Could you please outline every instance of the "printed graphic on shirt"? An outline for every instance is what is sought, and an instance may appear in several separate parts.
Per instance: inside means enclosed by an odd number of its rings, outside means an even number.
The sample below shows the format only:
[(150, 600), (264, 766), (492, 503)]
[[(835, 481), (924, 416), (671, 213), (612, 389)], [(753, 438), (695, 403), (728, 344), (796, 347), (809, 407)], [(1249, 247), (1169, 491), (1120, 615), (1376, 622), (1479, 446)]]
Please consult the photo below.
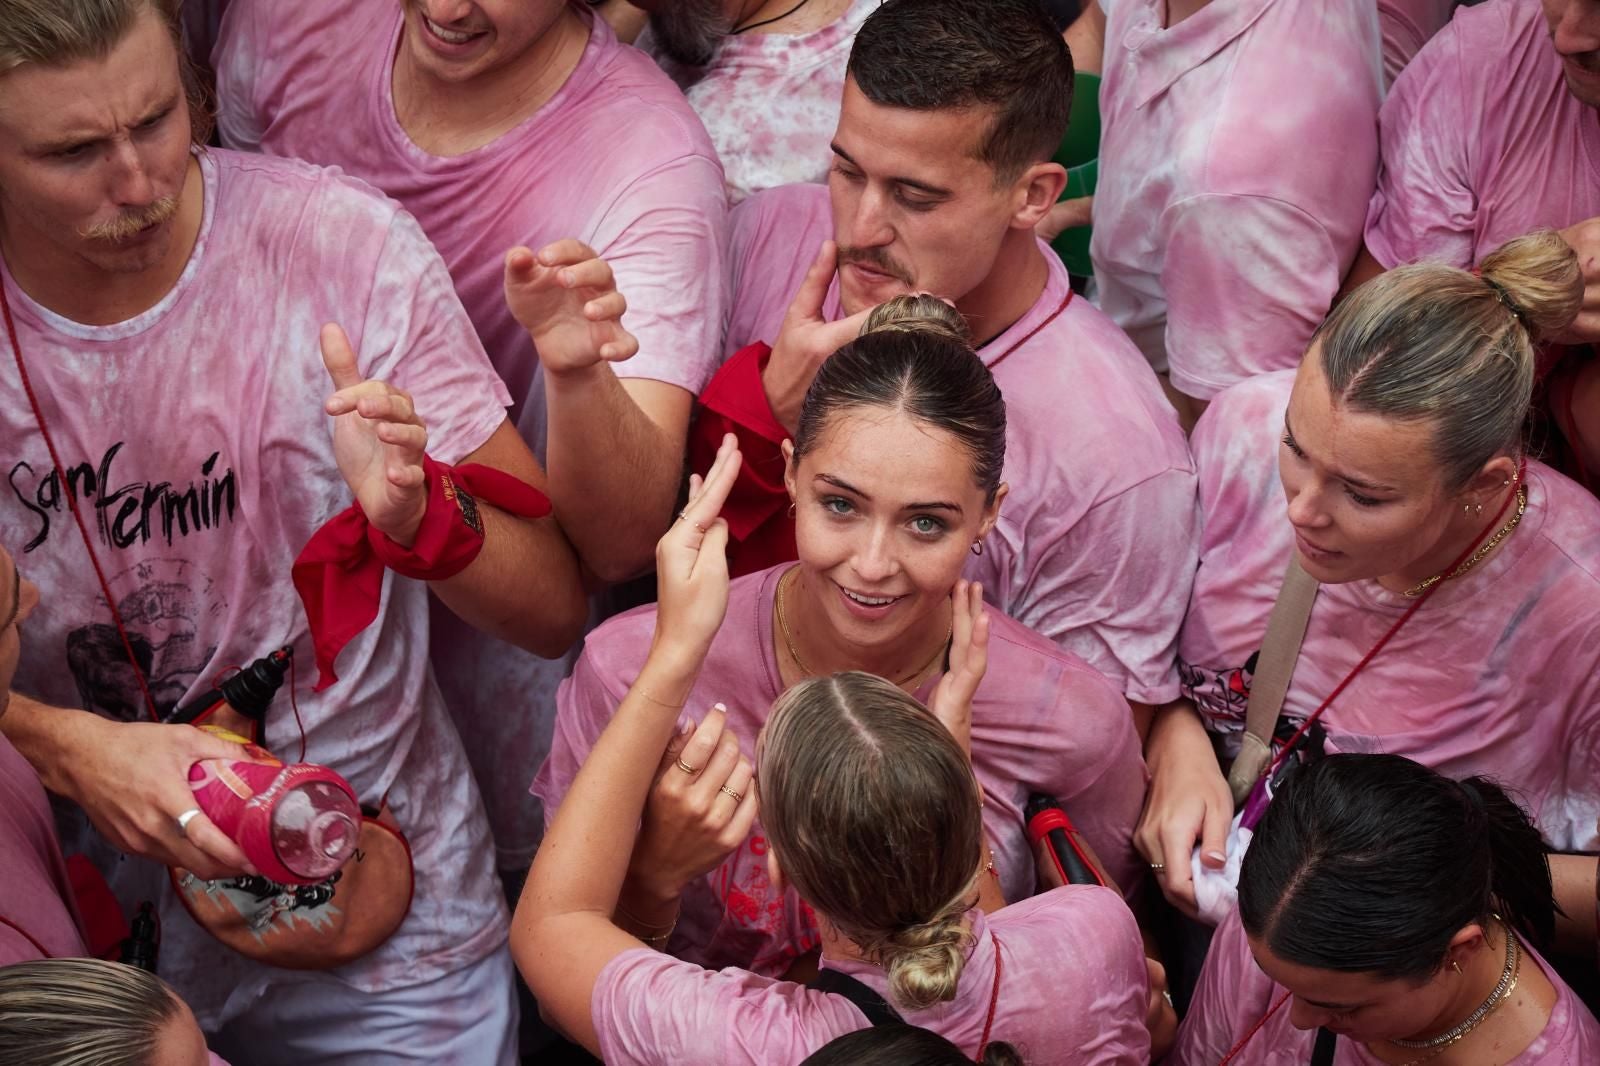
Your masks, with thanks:
[[(218, 651), (206, 636), (223, 625), (229, 611), (214, 582), (186, 559), (151, 559), (107, 577), (112, 589), (133, 587), (116, 602), (139, 673), (144, 676), (158, 713), (164, 715), (176, 706)], [(83, 708), (119, 721), (139, 721), (147, 717), (137, 676), (111, 613), (100, 598), (100, 616), (67, 631), (65, 653)]]
[(1219, 671), (1189, 663), (1180, 657), (1178, 663), (1180, 686), (1184, 695), (1193, 701), (1198, 711), (1215, 724), (1242, 723), (1246, 714), (1251, 687), (1260, 654), (1258, 649), (1250, 655), (1243, 666)]
[[(97, 534), (97, 546), (124, 549), (156, 542), (170, 546), (181, 539), (233, 523), (237, 507), (237, 484), (233, 468), (218, 470), (220, 452), (211, 452), (196, 470), (180, 472), (173, 481), (149, 482), (127, 478), (115, 465), (127, 442), (119, 441), (109, 447), (97, 462), (82, 461), (66, 469), (66, 488), (78, 500), (86, 525)], [(24, 554), (34, 551), (53, 535), (72, 534), (73, 521), (60, 476), (48, 459), (37, 464), (22, 459), (9, 469), (9, 483), (16, 499), (32, 514), (35, 524), (32, 536), (21, 546)]]
[(760, 937), (748, 942), (760, 952), (749, 966), (755, 971), (780, 973), (820, 943), (816, 918), (810, 907), (776, 888), (770, 880), (767, 861), (768, 843), (763, 835), (751, 836), (740, 849), (713, 874), (712, 887), (723, 913), (718, 939), (727, 937), (736, 942), (747, 941), (746, 932), (760, 933)]

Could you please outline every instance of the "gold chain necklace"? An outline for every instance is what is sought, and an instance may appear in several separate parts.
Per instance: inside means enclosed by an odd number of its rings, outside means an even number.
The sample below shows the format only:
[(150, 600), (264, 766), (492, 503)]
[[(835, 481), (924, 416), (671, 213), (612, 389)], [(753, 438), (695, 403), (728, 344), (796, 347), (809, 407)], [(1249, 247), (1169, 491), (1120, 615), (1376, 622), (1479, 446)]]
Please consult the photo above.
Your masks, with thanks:
[(1504, 525), (1498, 530), (1470, 557), (1450, 572), (1433, 576), (1405, 591), (1403, 595), (1409, 598), (1415, 598), (1437, 583), (1458, 577), (1469, 571), (1506, 538), (1518, 525), (1526, 510), (1527, 500), (1525, 489), (1520, 486), (1516, 489), (1517, 506), (1514, 512)]
[(1518, 983), (1521, 959), (1516, 933), (1508, 926), (1502, 925), (1507, 941), (1505, 965), (1499, 981), (1486, 999), (1464, 1021), (1440, 1036), (1424, 1041), (1389, 1040), (1392, 1045), (1409, 1049), (1430, 1048), (1426, 1055), (1405, 1062), (1402, 1066), (1419, 1066), (1437, 1057), (1471, 1033), (1510, 996)]
[[(789, 653), (800, 673), (808, 677), (819, 675), (805, 664), (799, 654), (787, 621), (785, 606), (785, 590), (791, 576), (798, 573), (800, 567), (795, 567), (780, 578), (776, 594), (776, 615)], [(947, 625), (946, 635), (931, 659), (913, 673), (894, 683), (898, 687), (902, 687), (921, 677), (946, 655), (953, 631), (953, 617)]]

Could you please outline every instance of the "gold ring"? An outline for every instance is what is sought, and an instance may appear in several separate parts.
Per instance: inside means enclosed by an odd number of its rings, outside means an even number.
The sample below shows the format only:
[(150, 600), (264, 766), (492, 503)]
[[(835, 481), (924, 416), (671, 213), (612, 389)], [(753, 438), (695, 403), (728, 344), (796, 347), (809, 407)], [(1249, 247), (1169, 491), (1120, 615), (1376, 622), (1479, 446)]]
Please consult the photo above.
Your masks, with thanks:
[(694, 767), (688, 764), (680, 757), (676, 761), (676, 765), (678, 769), (691, 776), (697, 775), (700, 771), (700, 768)]
[(686, 511), (679, 511), (678, 519), (688, 522), (702, 535), (707, 532), (707, 528), (698, 523), (688, 518)]
[(718, 787), (720, 792), (733, 798), (736, 803), (742, 802), (743, 796), (738, 792), (730, 788), (725, 784)]
[(1163, 872), (1166, 868), (1165, 863), (1150, 863), (1150, 869), (1154, 872), (1158, 873)]

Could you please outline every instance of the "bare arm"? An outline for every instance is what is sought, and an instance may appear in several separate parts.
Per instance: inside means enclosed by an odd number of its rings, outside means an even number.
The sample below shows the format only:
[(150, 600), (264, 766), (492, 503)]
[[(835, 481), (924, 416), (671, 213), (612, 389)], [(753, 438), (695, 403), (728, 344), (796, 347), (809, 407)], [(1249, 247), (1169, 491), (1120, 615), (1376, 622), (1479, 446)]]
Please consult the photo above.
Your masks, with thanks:
[(1562, 953), (1591, 959), (1595, 956), (1597, 936), (1597, 894), (1600, 890), (1600, 862), (1595, 855), (1557, 854), (1549, 857), (1555, 899), (1562, 912), (1557, 918), (1555, 946)]
[(1158, 709), (1150, 728), (1145, 757), (1152, 778), (1143, 813), (1134, 836), (1136, 846), (1149, 863), (1162, 865), (1157, 877), (1168, 900), (1192, 916), (1196, 905), (1189, 855), (1197, 842), (1202, 846), (1202, 862), (1216, 870), (1224, 866), (1227, 835), (1233, 813), (1232, 798), (1201, 718), (1191, 702), (1181, 698)]

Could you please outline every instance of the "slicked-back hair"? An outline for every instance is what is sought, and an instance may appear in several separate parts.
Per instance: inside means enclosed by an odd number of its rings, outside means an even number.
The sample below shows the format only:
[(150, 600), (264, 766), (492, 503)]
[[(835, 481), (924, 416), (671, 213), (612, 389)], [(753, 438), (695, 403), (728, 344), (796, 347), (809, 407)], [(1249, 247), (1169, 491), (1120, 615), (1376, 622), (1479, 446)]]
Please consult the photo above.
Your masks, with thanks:
[(991, 113), (989, 130), (978, 148), (978, 157), (995, 170), (997, 184), (1011, 181), (1027, 166), (1052, 159), (1066, 131), (1072, 99), (1074, 72), (1070, 51), (1037, 0), (886, 0), (860, 27), (848, 63), (848, 74), (865, 97), (874, 104), (920, 111), (986, 110)]

